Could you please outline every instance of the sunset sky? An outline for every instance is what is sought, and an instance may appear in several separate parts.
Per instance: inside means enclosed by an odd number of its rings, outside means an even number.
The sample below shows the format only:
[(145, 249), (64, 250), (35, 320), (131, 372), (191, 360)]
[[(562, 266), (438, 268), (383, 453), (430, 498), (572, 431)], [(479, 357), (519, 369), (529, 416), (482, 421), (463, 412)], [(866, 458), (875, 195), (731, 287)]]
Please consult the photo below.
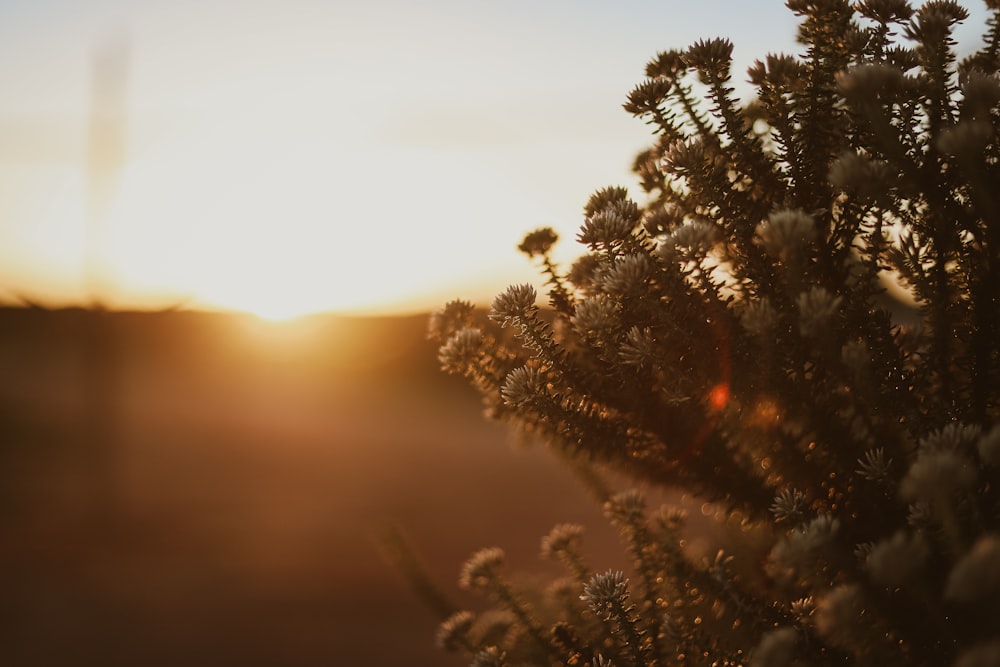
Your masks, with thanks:
[[(456, 0), (325, 2), (298, 0), (0, 0), (0, 301), (24, 298), (50, 305), (89, 301), (93, 290), (110, 306), (151, 308), (175, 305), (246, 310), (276, 317), (315, 311), (398, 312), (432, 308), (455, 296), (483, 301), (510, 282), (532, 280), (536, 274), (515, 248), (524, 232), (548, 224), (563, 234), (563, 255), (572, 257), (582, 206), (595, 187), (635, 184), (628, 170), (633, 155), (650, 141), (647, 128), (620, 107), (655, 52), (717, 35), (734, 40), (739, 82), (751, 60), (772, 51), (794, 52), (795, 19), (780, 0), (649, 0), (599, 1)], [(96, 187), (89, 140), (94, 108), (123, 117), (121, 171), (95, 207), (87, 197)], [(982, 4), (969, 2), (974, 13), (964, 34), (973, 44), (983, 24)]]

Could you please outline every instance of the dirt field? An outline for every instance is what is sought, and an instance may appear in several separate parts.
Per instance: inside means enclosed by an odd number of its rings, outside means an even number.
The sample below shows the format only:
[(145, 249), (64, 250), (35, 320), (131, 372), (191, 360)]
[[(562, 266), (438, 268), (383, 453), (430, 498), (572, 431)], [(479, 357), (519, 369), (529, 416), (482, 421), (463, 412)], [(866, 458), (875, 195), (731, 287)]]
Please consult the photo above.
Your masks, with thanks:
[(557, 521), (586, 522), (595, 568), (622, 566), (612, 533), (579, 483), (542, 448), (514, 448), (505, 429), (481, 419), (477, 399), (467, 388), (437, 372), (434, 351), (423, 338), (426, 318), (348, 319), (324, 316), (281, 326), (238, 316), (178, 312), (150, 314), (4, 309), (0, 311), (0, 603), (0, 664), (14, 667), (44, 665), (161, 666), (464, 665), (432, 646), (436, 620), (381, 555), (376, 536), (387, 526), (396, 526), (407, 536), (432, 574), (459, 605), (475, 604), (453, 585), (461, 562), (478, 547), (504, 546), (514, 569), (538, 569), (538, 539)]

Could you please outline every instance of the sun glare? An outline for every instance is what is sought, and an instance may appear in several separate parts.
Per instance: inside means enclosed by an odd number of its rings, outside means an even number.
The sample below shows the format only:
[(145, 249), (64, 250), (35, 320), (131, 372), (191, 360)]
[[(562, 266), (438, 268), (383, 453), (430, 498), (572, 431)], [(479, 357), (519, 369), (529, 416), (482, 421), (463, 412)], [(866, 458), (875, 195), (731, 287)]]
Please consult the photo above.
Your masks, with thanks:
[(290, 303), (286, 301), (283, 301), (270, 304), (260, 302), (248, 308), (247, 312), (262, 320), (278, 323), (291, 321), (303, 316), (317, 312), (320, 309), (316, 309), (306, 306), (304, 307), (294, 303)]
[(284, 136), (270, 143), (236, 124), (227, 131), (165, 143), (132, 162), (122, 175), (119, 198), (105, 229), (110, 272), (117, 283), (133, 290), (167, 284), (201, 305), (246, 311), (274, 321), (318, 311), (356, 307), (380, 296), (364, 276), (363, 256), (353, 250), (362, 240), (345, 223), (360, 215), (357, 202), (335, 207), (342, 166), (312, 151), (301, 150), (305, 136)]
[[(512, 195), (484, 210), (481, 205), (505, 179), (480, 152), (401, 146), (375, 142), (358, 145), (343, 137), (322, 135), (322, 128), (281, 126), (282, 132), (260, 132), (261, 119), (244, 119), (219, 129), (214, 124), (192, 128), (166, 138), (135, 156), (121, 174), (118, 194), (101, 234), (109, 278), (126, 297), (167, 290), (194, 306), (248, 312), (273, 321), (324, 311), (370, 313), (425, 304), (450, 290), (446, 298), (478, 298), (479, 294), (455, 294), (455, 275), (479, 275), (495, 266), (499, 275), (520, 261), (513, 249), (518, 235), (507, 231), (503, 221), (520, 217), (550, 218), (533, 200)], [(469, 211), (477, 211), (477, 240), (484, 250), (475, 257), (463, 249), (468, 237)], [(384, 179), (391, 174), (406, 174), (387, 186)]]

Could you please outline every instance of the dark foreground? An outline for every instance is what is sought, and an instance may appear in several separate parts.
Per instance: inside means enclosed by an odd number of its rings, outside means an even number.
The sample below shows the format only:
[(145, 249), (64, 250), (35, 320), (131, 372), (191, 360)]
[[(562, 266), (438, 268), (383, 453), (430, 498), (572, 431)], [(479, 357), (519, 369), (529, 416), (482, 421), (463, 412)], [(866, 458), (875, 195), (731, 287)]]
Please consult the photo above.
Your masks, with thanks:
[[(399, 526), (448, 595), (464, 606), (479, 601), (458, 592), (454, 584), (461, 562), (480, 546), (504, 546), (514, 569), (538, 568), (538, 540), (557, 521), (585, 521), (591, 542), (614, 542), (582, 486), (544, 450), (512, 447), (507, 431), (480, 418), (477, 399), (460, 384), (437, 373), (433, 350), (423, 338), (425, 318), (347, 319), (326, 316), (277, 326), (238, 316), (191, 313), (126, 314), (0, 308), (0, 664), (13, 667), (51, 665), (153, 666), (279, 666), (464, 664), (432, 646), (437, 621), (380, 554), (378, 536), (386, 526)], [(605, 550), (594, 554), (594, 567), (618, 566)]]

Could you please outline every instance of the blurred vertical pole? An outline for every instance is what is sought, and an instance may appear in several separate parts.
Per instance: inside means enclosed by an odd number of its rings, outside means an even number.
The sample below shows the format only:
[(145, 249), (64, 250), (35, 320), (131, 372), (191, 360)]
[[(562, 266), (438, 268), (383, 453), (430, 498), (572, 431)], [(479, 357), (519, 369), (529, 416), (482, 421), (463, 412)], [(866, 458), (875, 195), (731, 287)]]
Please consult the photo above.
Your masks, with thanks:
[(102, 299), (106, 298), (111, 287), (107, 251), (109, 213), (116, 193), (125, 153), (127, 71), (129, 58), (128, 42), (125, 34), (120, 32), (103, 38), (94, 53), (91, 86), (92, 92), (89, 129), (86, 176), (87, 236), (86, 278), (92, 306), (101, 308)]
[(102, 39), (93, 55), (91, 88), (92, 92), (86, 168), (87, 239), (85, 277), (90, 303), (84, 314), (83, 389), (86, 394), (87, 413), (84, 434), (93, 502), (96, 520), (109, 524), (117, 517), (120, 490), (119, 459), (121, 455), (117, 435), (118, 410), (118, 353), (113, 314), (107, 311), (105, 303), (112, 289), (108, 252), (110, 210), (114, 200), (124, 160), (126, 122), (126, 92), (128, 61), (128, 45), (125, 33), (118, 33)]

